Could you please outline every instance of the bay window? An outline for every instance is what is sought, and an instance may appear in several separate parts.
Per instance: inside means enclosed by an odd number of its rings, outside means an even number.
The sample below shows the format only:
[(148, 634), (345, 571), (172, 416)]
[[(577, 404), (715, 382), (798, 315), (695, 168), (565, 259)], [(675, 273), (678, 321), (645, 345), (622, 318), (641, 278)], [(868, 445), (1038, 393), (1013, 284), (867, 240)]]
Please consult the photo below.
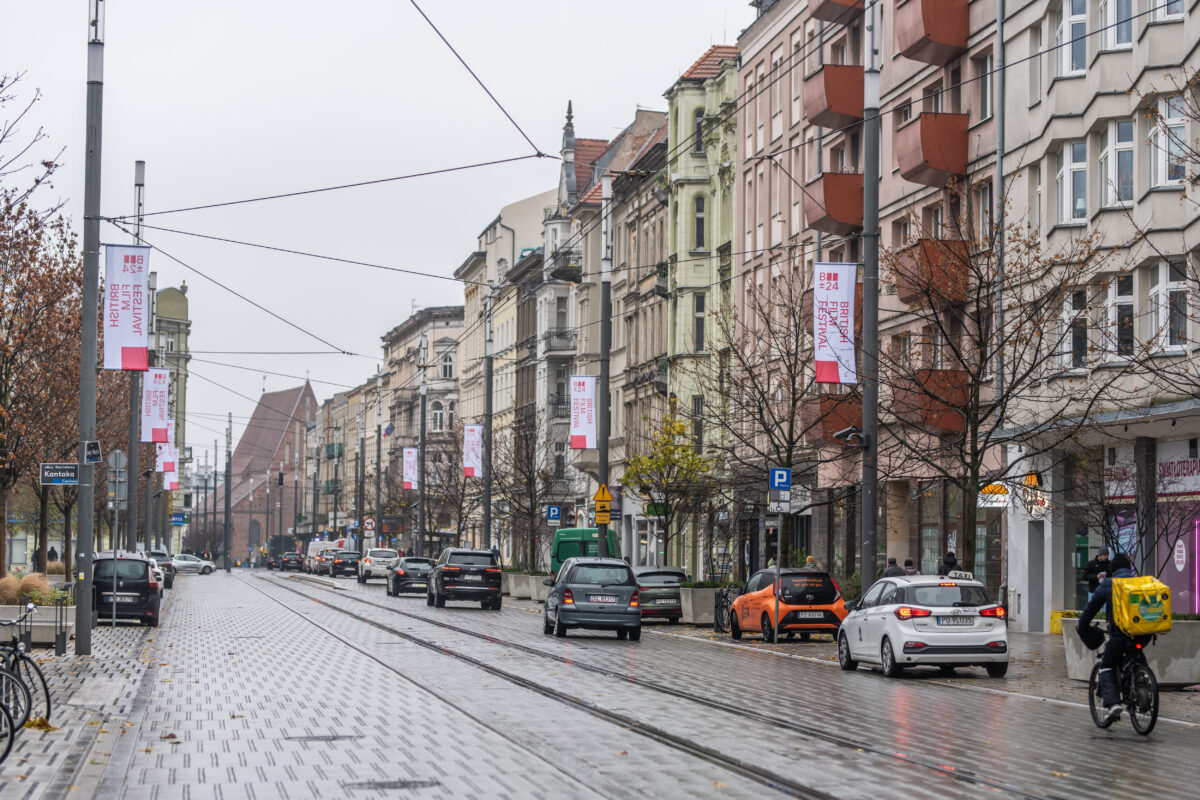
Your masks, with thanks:
[(1113, 206), (1132, 201), (1133, 197), (1133, 134), (1134, 126), (1132, 120), (1117, 120), (1108, 123), (1101, 133), (1100, 177), (1103, 182), (1101, 193), (1104, 206)]
[(1183, 349), (1187, 343), (1188, 292), (1186, 266), (1181, 260), (1153, 265), (1149, 271), (1149, 310), (1150, 336), (1157, 349)]
[(1188, 108), (1183, 96), (1176, 95), (1171, 97), (1159, 98), (1158, 113), (1154, 120), (1151, 136), (1151, 145), (1152, 183), (1156, 186), (1168, 185), (1184, 179), (1186, 174), (1184, 154)]
[(1082, 141), (1064, 143), (1058, 155), (1057, 191), (1059, 206), (1059, 223), (1067, 223), (1085, 221), (1087, 213), (1086, 188), (1087, 184), (1086, 143)]
[(1075, 75), (1083, 73), (1086, 67), (1086, 0), (1062, 0), (1056, 34), (1056, 42), (1058, 58), (1058, 72), (1059, 76)]
[(1134, 354), (1134, 308), (1133, 275), (1128, 273), (1115, 276), (1109, 283), (1109, 302), (1108, 313), (1109, 335), (1109, 353), (1120, 358), (1128, 358)]
[(1132, 46), (1133, 27), (1132, 20), (1132, 0), (1101, 0), (1099, 18), (1104, 29), (1103, 36), (1103, 49), (1127, 48)]

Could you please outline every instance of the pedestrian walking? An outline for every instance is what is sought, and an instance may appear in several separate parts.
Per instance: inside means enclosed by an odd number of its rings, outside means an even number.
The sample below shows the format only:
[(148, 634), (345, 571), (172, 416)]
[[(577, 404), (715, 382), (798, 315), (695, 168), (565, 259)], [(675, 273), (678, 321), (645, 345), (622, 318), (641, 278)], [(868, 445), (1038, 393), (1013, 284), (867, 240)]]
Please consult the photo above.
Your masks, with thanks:
[(773, 556), (768, 560), (767, 564), (767, 568), (774, 568), (776, 563), (776, 561), (774, 557)]
[(948, 551), (944, 557), (938, 574), (944, 576), (949, 575), (950, 572), (959, 570), (960, 566), (953, 551)]
[(902, 567), (898, 566), (896, 557), (887, 557), (887, 567), (883, 573), (883, 577), (887, 577), (902, 576), (906, 574)]
[(495, 560), (497, 564), (501, 564), (501, 554), (500, 550), (496, 544), (493, 544), (491, 551)]
[(48, 551), (48, 561), (53, 562), (58, 561), (59, 557), (58, 553), (55, 547), (51, 546)]
[(915, 567), (912, 559), (905, 559), (904, 564), (904, 574), (910, 576), (919, 574), (919, 570)]
[(1088, 588), (1088, 597), (1089, 603), (1100, 582), (1107, 576), (1110, 568), (1109, 560), (1111, 551), (1106, 547), (1101, 547), (1095, 558), (1089, 561), (1084, 568), (1083, 577), (1087, 582)]

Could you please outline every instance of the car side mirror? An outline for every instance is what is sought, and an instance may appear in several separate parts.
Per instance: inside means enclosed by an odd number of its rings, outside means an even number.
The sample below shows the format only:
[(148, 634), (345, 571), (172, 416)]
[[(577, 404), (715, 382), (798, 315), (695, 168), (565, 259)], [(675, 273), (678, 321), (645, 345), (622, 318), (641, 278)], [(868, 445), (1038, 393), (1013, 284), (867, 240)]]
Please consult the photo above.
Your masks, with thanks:
[(847, 611), (853, 611), (857, 606), (857, 601), (852, 600), (844, 601), (844, 606)]
[(547, 578), (543, 580), (543, 585), (548, 586), (554, 586), (554, 582), (552, 578)]

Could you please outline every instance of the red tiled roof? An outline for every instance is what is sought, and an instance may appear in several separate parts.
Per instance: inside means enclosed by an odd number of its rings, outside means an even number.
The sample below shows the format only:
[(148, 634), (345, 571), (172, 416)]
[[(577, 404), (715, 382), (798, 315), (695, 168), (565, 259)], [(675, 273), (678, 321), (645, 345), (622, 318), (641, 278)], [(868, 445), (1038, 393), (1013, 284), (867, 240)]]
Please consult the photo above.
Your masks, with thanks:
[(312, 406), (315, 410), (316, 402), (308, 383), (297, 387), (262, 395), (234, 451), (232, 469), (235, 481), (239, 481), (244, 475), (260, 475), (272, 466), (285, 438), (296, 420), (304, 421), (305, 410), (302, 400), (306, 397), (313, 398)]
[(578, 200), (579, 204), (600, 203), (602, 199), (602, 183), (598, 181)]
[(699, 58), (681, 77), (687, 79), (701, 79), (716, 76), (719, 72), (719, 61), (727, 59), (736, 59), (740, 53), (736, 46), (714, 45)]
[(630, 161), (631, 166), (637, 163), (642, 156), (643, 156), (657, 144), (661, 142), (666, 141), (668, 129), (666, 124), (653, 132), (646, 140), (638, 151)]
[(592, 165), (605, 151), (609, 145), (608, 141), (600, 139), (577, 138), (575, 144), (575, 158), (576, 186), (577, 190), (582, 192), (591, 182), (592, 176)]

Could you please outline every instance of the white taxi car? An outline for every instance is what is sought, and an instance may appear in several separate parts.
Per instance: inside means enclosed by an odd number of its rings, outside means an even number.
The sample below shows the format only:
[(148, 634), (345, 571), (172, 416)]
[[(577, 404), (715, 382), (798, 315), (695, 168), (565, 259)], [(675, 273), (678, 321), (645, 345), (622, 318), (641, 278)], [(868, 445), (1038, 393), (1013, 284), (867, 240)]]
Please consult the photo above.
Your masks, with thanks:
[(948, 576), (915, 575), (884, 578), (873, 584), (842, 622), (838, 637), (838, 658), (843, 670), (854, 671), (860, 663), (878, 665), (887, 677), (898, 677), (907, 666), (934, 665), (949, 675), (958, 666), (983, 666), (991, 677), (998, 678), (1006, 675), (1009, 659), (1005, 610), (988, 598), (985, 587), (968, 572), (953, 572)]

